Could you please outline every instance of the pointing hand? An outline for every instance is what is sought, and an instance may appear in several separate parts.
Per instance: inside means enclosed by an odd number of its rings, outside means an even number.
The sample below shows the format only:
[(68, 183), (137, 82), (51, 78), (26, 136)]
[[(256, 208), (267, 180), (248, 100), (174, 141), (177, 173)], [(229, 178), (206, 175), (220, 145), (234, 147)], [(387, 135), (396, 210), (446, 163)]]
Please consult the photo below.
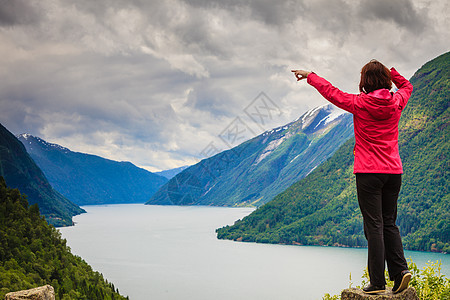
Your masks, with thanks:
[(307, 78), (307, 77), (311, 72), (303, 70), (290, 70), (293, 72), (297, 79), (297, 81), (299, 81), (303, 79)]

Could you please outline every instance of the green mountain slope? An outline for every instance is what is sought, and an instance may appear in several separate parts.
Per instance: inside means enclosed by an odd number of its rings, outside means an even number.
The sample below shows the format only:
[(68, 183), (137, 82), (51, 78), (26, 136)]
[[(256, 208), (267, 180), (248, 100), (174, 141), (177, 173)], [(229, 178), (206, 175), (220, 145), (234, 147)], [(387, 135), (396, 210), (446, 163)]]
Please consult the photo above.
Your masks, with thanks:
[(71, 151), (56, 144), (49, 143), (37, 137), (27, 134), (21, 134), (18, 138), (24, 145), (30, 155), (46, 176), (53, 187), (63, 195), (78, 205), (133, 203), (144, 203), (168, 180), (164, 177), (160, 176), (138, 167), (129, 162), (117, 162), (93, 155)]
[(37, 205), (29, 206), (25, 197), (16, 189), (7, 188), (4, 178), (0, 177), (0, 299), (4, 299), (5, 293), (32, 288), (48, 284), (53, 286), (58, 299), (125, 299), (116, 290), (113, 284), (106, 282), (101, 274), (94, 272), (90, 266), (79, 257), (72, 255), (65, 241), (54, 227), (48, 225), (40, 215)]
[(72, 225), (72, 216), (86, 212), (71, 202), (52, 188), (43, 173), (28, 154), (25, 148), (19, 140), (10, 132), (5, 127), (0, 124), (0, 176), (4, 177), (9, 187), (20, 189), (22, 193), (26, 194), (30, 203), (39, 205), (40, 212), (45, 216), (48, 222), (56, 226), (63, 226)]
[[(404, 168), (403, 184), (398, 205), (398, 223), (406, 249), (450, 252), (450, 225), (449, 166), (450, 140), (449, 81), (450, 53), (446, 53), (424, 65), (411, 79), (414, 91), (403, 113), (399, 127), (399, 146)], [(225, 227), (217, 230), (218, 238), (269, 243), (348, 246), (367, 246), (363, 232), (362, 219), (357, 202), (354, 176), (352, 172), (353, 164), (352, 148), (354, 143), (353, 138), (343, 145), (334, 155), (305, 178), (294, 184), (274, 199), (234, 225)]]
[(347, 140), (352, 136), (352, 116), (330, 106), (322, 106), (309, 111), (295, 121), (264, 133), (233, 148), (206, 159), (180, 172), (166, 184), (151, 198), (147, 204), (180, 205), (204, 205), (227, 206), (251, 205), (259, 206), (267, 202), (301, 178), (305, 177), (308, 173), (325, 160)]

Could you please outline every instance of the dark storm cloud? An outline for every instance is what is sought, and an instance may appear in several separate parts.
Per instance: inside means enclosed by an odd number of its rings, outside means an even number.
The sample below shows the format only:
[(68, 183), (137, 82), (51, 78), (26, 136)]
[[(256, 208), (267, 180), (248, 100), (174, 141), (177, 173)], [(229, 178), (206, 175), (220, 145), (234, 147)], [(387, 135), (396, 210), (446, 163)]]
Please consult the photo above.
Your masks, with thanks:
[(247, 1), (233, 0), (226, 0), (222, 1), (218, 0), (214, 1), (204, 0), (183, 0), (187, 3), (195, 7), (212, 8), (220, 8), (228, 10), (235, 15), (240, 14), (244, 16), (246, 13), (249, 18), (258, 20), (270, 26), (280, 26), (288, 24), (301, 15), (304, 10), (304, 1), (282, 0), (277, 1), (267, 0), (251, 0)]
[(388, 0), (380, 0), (376, 1), (368, 0), (363, 0), (360, 5), (360, 15), (364, 18), (375, 19), (379, 19), (396, 23), (402, 28), (415, 33), (420, 33), (424, 31), (429, 23), (430, 20), (426, 13), (418, 11), (412, 4), (412, 0), (398, 0), (394, 1)]
[(27, 1), (17, 0), (0, 0), (0, 26), (4, 26), (25, 25), (29, 24), (36, 23), (39, 19), (34, 7)]
[(304, 18), (315, 28), (320, 30), (324, 36), (332, 36), (337, 39), (343, 39), (347, 38), (348, 34), (354, 30), (354, 26), (359, 22), (355, 17), (354, 8), (353, 4), (349, 4), (345, 1), (338, 0), (336, 1), (318, 0), (308, 2), (307, 10), (306, 10)]

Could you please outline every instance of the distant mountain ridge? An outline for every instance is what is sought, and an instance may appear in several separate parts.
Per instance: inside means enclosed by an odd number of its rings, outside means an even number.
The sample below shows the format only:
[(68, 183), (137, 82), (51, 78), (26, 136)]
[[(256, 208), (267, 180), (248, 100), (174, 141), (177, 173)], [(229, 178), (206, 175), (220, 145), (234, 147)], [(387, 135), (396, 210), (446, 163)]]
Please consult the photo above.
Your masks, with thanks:
[(153, 173), (164, 177), (168, 179), (170, 179), (172, 178), (182, 171), (189, 167), (190, 166), (182, 166), (177, 168), (165, 170), (163, 171)]
[(72, 216), (85, 212), (85, 211), (54, 190), (43, 173), (30, 156), (21, 142), (0, 123), (0, 175), (5, 179), (6, 183), (9, 187), (18, 189), (27, 196), (30, 204), (38, 204), (40, 211), (46, 218), (49, 223), (58, 226), (63, 226), (72, 225)]
[(203, 160), (179, 173), (158, 190), (146, 204), (175, 205), (251, 206), (259, 206), (270, 200), (276, 195), (307, 174), (325, 160), (343, 143), (353, 135), (352, 124), (352, 116), (328, 104), (308, 111), (296, 120), (290, 123), (268, 131), (235, 147)]
[(119, 162), (88, 154), (75, 152), (57, 144), (49, 143), (42, 139), (28, 134), (22, 134), (17, 137), (23, 144), (30, 155), (45, 174), (52, 186), (66, 197), (78, 205), (99, 204), (136, 203), (145, 203), (168, 179), (136, 166), (129, 162)]
[[(410, 81), (414, 87), (413, 93), (403, 112), (399, 125), (399, 147), (404, 169), (403, 182), (398, 204), (398, 224), (406, 249), (414, 250), (450, 252), (450, 166), (449, 162), (450, 146), (450, 51), (427, 63), (414, 74)], [(359, 247), (367, 245), (364, 237), (361, 213), (358, 206), (353, 168), (353, 151), (354, 139), (350, 139), (334, 155), (305, 178), (297, 182), (274, 198), (274, 200), (261, 207), (248, 216), (234, 224), (217, 230), (218, 238), (254, 242), (311, 245), (346, 246)]]

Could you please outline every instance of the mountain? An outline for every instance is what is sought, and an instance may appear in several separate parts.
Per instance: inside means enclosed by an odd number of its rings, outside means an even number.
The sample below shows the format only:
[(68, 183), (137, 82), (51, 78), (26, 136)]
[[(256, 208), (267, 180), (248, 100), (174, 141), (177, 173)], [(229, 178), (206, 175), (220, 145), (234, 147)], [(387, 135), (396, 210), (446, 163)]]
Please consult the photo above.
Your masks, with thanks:
[(352, 136), (352, 116), (327, 104), (309, 111), (293, 122), (266, 132), (233, 148), (206, 159), (182, 171), (166, 183), (146, 204), (179, 205), (250, 206), (259, 206), (270, 200), (276, 195), (307, 174), (324, 161), (343, 143)]
[(170, 179), (172, 178), (182, 171), (189, 167), (190, 166), (182, 166), (182, 167), (166, 170), (158, 172), (155, 172), (155, 174), (162, 176), (168, 179)]
[(120, 295), (112, 283), (108, 283), (100, 273), (96, 272), (81, 258), (72, 254), (64, 239), (62, 239), (59, 231), (53, 227), (48, 225), (40, 215), (37, 205), (29, 206), (26, 198), (18, 190), (7, 187), (4, 179), (0, 176), (0, 299), (5, 299), (5, 295), (9, 292), (27, 289), (48, 284), (53, 286), (58, 299), (96, 299), (100, 300), (107, 299), (129, 299)]
[(53, 187), (66, 197), (78, 205), (99, 204), (136, 203), (144, 203), (156, 192), (159, 187), (166, 183), (167, 179), (136, 166), (129, 162), (119, 162), (106, 159), (93, 155), (75, 152), (56, 144), (49, 143), (40, 138), (27, 134), (22, 134), (18, 136), (30, 155), (45, 174)]
[[(404, 169), (403, 183), (398, 202), (398, 223), (405, 248), (415, 250), (450, 252), (450, 186), (449, 182), (450, 124), (449, 96), (450, 80), (450, 52), (425, 64), (410, 80), (414, 87), (414, 91), (403, 113), (399, 126), (399, 147)], [(366, 246), (363, 230), (361, 214), (357, 202), (355, 182), (353, 171), (353, 150), (354, 138), (343, 145), (334, 155), (305, 178), (299, 181), (277, 196), (273, 200), (234, 224), (217, 230), (218, 238), (267, 243), (300, 244), (309, 245)]]
[(0, 123), (0, 175), (5, 179), (7, 186), (18, 189), (23, 193), (27, 195), (28, 201), (32, 204), (38, 204), (40, 211), (46, 218), (49, 223), (58, 226), (63, 226), (72, 225), (72, 216), (86, 212), (54, 190), (41, 170), (29, 155), (21, 142)]

